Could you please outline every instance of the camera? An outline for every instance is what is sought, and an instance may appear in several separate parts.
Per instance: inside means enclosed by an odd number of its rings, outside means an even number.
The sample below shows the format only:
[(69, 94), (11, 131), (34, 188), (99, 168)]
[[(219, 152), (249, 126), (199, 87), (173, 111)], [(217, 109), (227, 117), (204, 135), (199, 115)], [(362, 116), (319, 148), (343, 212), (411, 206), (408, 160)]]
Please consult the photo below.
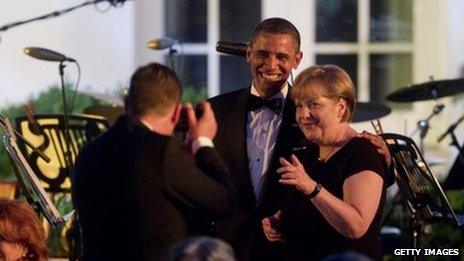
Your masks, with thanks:
[[(180, 114), (180, 118), (178, 123), (175, 128), (175, 132), (188, 133), (187, 111), (184, 105), (182, 108)], [(201, 106), (197, 105), (195, 107), (195, 114), (197, 119), (201, 118), (203, 114), (203, 110), (202, 110)]]

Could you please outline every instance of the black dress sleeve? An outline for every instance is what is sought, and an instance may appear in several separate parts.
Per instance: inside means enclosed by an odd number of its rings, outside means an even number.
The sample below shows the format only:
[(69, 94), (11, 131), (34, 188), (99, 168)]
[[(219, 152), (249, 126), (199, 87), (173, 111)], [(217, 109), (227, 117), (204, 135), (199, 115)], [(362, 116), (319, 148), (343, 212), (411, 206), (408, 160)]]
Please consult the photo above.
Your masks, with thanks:
[(375, 173), (385, 180), (386, 176), (386, 169), (387, 169), (382, 156), (378, 153), (376, 147), (367, 140), (362, 138), (355, 138), (354, 144), (352, 149), (350, 152), (349, 159), (347, 163), (348, 168), (345, 174), (344, 181), (351, 176), (356, 174), (362, 171), (369, 170)]

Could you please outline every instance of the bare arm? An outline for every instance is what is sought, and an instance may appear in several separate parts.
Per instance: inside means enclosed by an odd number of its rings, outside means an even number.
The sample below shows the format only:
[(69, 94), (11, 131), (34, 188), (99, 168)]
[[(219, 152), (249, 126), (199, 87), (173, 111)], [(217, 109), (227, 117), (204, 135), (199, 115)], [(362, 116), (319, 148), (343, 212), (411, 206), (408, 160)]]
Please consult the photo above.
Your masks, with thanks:
[[(346, 179), (343, 185), (343, 200), (339, 199), (323, 188), (317, 196), (311, 199), (312, 202), (324, 217), (338, 232), (347, 237), (355, 239), (364, 235), (369, 227), (375, 215), (379, 205), (382, 192), (383, 180), (381, 177), (372, 171), (361, 171)], [(310, 178), (305, 171), (303, 166), (299, 161), (296, 156), (292, 155), (292, 164), (281, 157), (280, 161), (283, 166), (276, 171), (282, 174), (280, 181), (283, 184), (294, 186), (304, 194), (309, 195), (315, 188), (316, 182)]]

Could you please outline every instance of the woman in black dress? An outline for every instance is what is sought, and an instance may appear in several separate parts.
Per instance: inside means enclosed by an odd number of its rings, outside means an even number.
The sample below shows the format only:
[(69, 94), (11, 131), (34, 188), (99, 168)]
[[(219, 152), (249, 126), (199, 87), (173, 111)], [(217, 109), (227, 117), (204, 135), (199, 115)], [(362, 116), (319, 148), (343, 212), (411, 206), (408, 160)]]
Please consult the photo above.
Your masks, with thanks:
[(288, 159), (280, 158), (282, 166), (278, 171), (281, 176), (280, 183), (293, 187), (281, 210), (272, 217), (263, 220), (263, 227), (266, 237), (271, 241), (284, 241), (287, 259), (292, 260), (322, 259), (328, 255), (350, 251), (358, 252), (375, 259), (381, 259), (380, 242), (380, 226), (381, 212), (385, 196), (384, 180), (386, 169), (383, 159), (377, 152), (377, 148), (366, 139), (359, 137), (358, 133), (348, 124), (353, 115), (355, 104), (355, 94), (352, 81), (344, 70), (334, 65), (311, 66), (298, 75), (291, 92), (297, 107), (296, 118), (300, 128), (310, 143), (305, 149)]

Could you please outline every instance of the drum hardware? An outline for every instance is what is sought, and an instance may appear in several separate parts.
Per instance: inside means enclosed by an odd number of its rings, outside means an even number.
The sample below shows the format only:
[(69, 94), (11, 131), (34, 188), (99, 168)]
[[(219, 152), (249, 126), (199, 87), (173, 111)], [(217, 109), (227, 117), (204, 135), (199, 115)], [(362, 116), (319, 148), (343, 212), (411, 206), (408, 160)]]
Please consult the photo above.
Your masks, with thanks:
[(376, 134), (379, 135), (383, 133), (384, 133), (383, 129), (381, 125), (381, 123), (379, 119), (377, 119), (370, 121), (370, 122)]
[(434, 81), (431, 76), (431, 80), (428, 82), (408, 86), (400, 89), (388, 95), (386, 98), (388, 101), (397, 102), (411, 102), (429, 100), (435, 100), (442, 97), (451, 96), (459, 93), (464, 92), (464, 78), (449, 80)]
[(438, 98), (454, 95), (464, 91), (464, 78), (449, 80), (436, 81), (430, 76), (430, 81), (424, 83), (407, 86), (392, 93), (387, 96), (387, 100), (395, 102), (411, 102), (427, 100), (434, 100), (436, 103), (431, 114), (425, 119), (419, 120), (417, 123), (417, 128), (408, 136), (412, 136), (419, 132), (420, 138), (420, 151), (424, 154), (424, 140), (430, 126), (429, 123), (430, 119), (441, 112), (446, 105), (437, 102)]
[(424, 140), (427, 134), (428, 130), (430, 126), (429, 122), (431, 118), (432, 118), (436, 115), (437, 115), (442, 111), (445, 106), (444, 104), (438, 104), (438, 103), (434, 106), (433, 110), (429, 116), (425, 119), (420, 120), (417, 122), (417, 126), (415, 130), (409, 135), (407, 136), (412, 137), (419, 132), (420, 142), (420, 149), (421, 153), (424, 153)]
[(387, 106), (383, 104), (371, 102), (357, 102), (356, 105), (354, 115), (352, 122), (355, 123), (373, 120), (383, 117), (391, 113), (391, 109)]
[(458, 142), (458, 141), (454, 132), (454, 131), (459, 124), (464, 120), (464, 115), (462, 115), (455, 123), (450, 125), (446, 131), (441, 135), (439, 137), (437, 140), (438, 144), (439, 143), (449, 134), (451, 137), (451, 143), (448, 145), (456, 147), (458, 151), (458, 157), (462, 164), (464, 164), (464, 160), (463, 149)]
[(124, 114), (124, 107), (120, 106), (102, 105), (93, 105), (95, 106), (91, 106), (84, 109), (84, 113), (87, 114), (96, 115), (104, 117), (111, 125), (115, 123), (116, 120), (119, 116)]

